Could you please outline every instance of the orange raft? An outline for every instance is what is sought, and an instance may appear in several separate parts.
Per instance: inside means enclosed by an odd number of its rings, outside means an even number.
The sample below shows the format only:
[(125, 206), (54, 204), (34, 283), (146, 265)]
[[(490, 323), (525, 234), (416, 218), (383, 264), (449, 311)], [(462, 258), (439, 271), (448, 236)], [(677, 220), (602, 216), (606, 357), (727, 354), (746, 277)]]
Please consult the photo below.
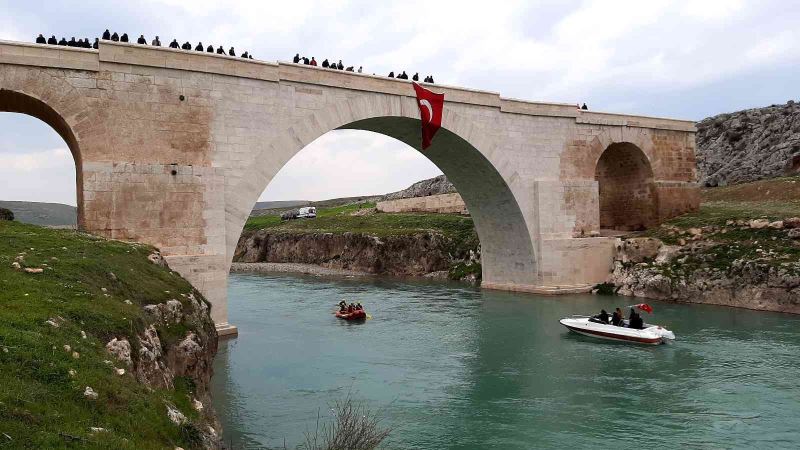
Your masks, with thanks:
[(364, 320), (367, 316), (366, 312), (362, 309), (363, 310), (355, 310), (349, 313), (346, 312), (336, 311), (335, 314), (336, 317), (341, 319), (350, 321), (357, 320)]

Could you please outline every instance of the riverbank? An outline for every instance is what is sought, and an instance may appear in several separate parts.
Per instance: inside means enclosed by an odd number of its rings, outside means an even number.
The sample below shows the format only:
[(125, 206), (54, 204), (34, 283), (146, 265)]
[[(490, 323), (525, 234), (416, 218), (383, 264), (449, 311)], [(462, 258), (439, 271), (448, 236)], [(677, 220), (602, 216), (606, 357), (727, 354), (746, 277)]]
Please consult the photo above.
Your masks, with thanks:
[(621, 240), (618, 245), (614, 271), (609, 280), (618, 294), (671, 301), (714, 304), (744, 308), (800, 314), (800, 196), (790, 194), (800, 189), (800, 177), (790, 177), (704, 190), (704, 201), (697, 213), (685, 215), (639, 235)]
[(344, 276), (357, 277), (370, 276), (375, 275), (366, 272), (325, 267), (313, 264), (289, 263), (232, 263), (231, 270), (232, 273), (287, 273), (302, 274), (320, 276), (334, 276), (339, 277)]
[(210, 305), (188, 282), (170, 270), (153, 247), (107, 240), (78, 232), (0, 221), (0, 387), (0, 448), (101, 448), (132, 449), (155, 448), (216, 449), (220, 447), (220, 425), (214, 412), (209, 388), (213, 361), (217, 348), (217, 335), (209, 313)]
[(281, 271), (286, 270), (314, 273), (308, 264), (331, 270), (394, 276), (442, 277), (479, 283), (481, 274), (479, 242), (471, 217), (455, 214), (411, 213), (378, 213), (370, 202), (328, 208), (317, 208), (318, 218), (283, 221), (277, 215), (256, 216), (249, 219), (239, 240), (234, 256), (234, 263), (297, 264), (301, 266), (271, 266)]

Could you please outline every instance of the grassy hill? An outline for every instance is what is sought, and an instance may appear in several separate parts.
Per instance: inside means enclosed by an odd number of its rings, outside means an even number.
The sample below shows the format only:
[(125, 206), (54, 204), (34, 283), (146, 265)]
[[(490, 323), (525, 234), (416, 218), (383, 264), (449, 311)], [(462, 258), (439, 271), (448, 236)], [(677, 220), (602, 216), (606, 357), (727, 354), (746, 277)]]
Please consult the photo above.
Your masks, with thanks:
[[(113, 448), (118, 449), (197, 448), (202, 419), (189, 402), (196, 385), (189, 377), (176, 377), (174, 389), (149, 388), (137, 381), (132, 374), (133, 370), (111, 356), (105, 349), (106, 342), (115, 337), (128, 339), (138, 358), (137, 337), (150, 323), (141, 306), (178, 298), (187, 313), (192, 307), (184, 295), (200, 296), (185, 280), (166, 269), (150, 262), (146, 257), (153, 251), (151, 247), (104, 240), (70, 230), (56, 230), (6, 221), (0, 223), (0, 389), (0, 448)], [(157, 328), (162, 345), (166, 350), (193, 328), (183, 321), (177, 324)], [(190, 421), (178, 427), (167, 418), (167, 405), (176, 406)], [(92, 387), (99, 396), (94, 400), (84, 397), (86, 386)], [(29, 273), (14, 267), (17, 263), (23, 268), (43, 268), (43, 273)], [(119, 375), (113, 366), (126, 368), (126, 374)], [(106, 431), (91, 431), (92, 426)]]
[(49, 226), (75, 226), (77, 222), (77, 208), (73, 206), (55, 203), (30, 202), (22, 201), (0, 201), (0, 208), (5, 208), (10, 210), (14, 213), (16, 221), (38, 225)]

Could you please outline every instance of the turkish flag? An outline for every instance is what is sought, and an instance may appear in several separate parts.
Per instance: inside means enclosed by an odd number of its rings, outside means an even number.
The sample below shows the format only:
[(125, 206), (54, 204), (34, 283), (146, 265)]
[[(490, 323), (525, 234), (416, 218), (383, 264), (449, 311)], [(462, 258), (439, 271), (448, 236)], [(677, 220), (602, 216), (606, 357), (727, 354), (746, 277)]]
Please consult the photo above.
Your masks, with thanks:
[(412, 83), (415, 90), (418, 106), (420, 110), (422, 126), (422, 149), (428, 149), (435, 134), (441, 126), (443, 111), (444, 93), (435, 93), (421, 86), (415, 82)]

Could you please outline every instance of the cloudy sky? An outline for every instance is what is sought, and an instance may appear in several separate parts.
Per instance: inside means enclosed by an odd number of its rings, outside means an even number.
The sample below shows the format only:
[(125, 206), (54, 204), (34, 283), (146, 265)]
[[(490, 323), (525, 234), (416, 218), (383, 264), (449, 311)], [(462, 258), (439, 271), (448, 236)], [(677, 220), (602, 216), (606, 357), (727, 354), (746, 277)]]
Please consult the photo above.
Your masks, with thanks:
[[(342, 59), (346, 65), (362, 65), (369, 74), (403, 70), (434, 75), (438, 82), (499, 92), (506, 97), (574, 103), (585, 102), (594, 110), (696, 119), (719, 113), (797, 100), (800, 77), (800, 1), (672, 0), (625, 1), (601, 0), (571, 1), (560, 0), (483, 2), (459, 1), (273, 1), (165, 0), (56, 2), (0, 0), (0, 39), (30, 41), (39, 33), (81, 37), (97, 37), (105, 28), (150, 38), (157, 33), (165, 43), (175, 38), (251, 51), (259, 60), (287, 60), (297, 52), (322, 59)], [(412, 148), (382, 136), (359, 131), (336, 131), (319, 138), (288, 163), (262, 195), (263, 200), (311, 199), (390, 192), (440, 171)], [(74, 165), (63, 141), (44, 124), (24, 116), (0, 112), (0, 199), (46, 201), (75, 204)]]

